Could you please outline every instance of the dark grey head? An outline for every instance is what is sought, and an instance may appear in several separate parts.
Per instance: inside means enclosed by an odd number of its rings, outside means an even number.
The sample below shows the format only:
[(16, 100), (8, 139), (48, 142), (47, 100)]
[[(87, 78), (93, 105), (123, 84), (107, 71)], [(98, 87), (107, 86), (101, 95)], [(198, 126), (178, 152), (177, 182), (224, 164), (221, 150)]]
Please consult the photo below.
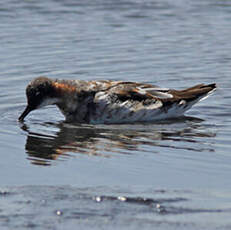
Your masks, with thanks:
[(53, 104), (57, 103), (57, 98), (55, 94), (55, 89), (53, 85), (53, 81), (51, 79), (44, 77), (39, 77), (34, 80), (28, 85), (26, 89), (27, 101), (28, 103), (26, 108), (19, 118), (18, 121), (23, 121), (26, 116), (32, 111), (36, 109), (40, 108), (46, 105)]

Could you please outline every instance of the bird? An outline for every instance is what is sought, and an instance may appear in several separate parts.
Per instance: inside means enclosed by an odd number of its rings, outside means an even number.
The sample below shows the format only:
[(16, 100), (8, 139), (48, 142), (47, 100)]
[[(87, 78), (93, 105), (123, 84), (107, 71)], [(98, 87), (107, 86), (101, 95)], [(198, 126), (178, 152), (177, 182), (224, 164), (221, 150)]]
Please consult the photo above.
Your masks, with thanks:
[(82, 80), (71, 80), (53, 79), (41, 76), (36, 78), (29, 83), (26, 89), (27, 105), (24, 111), (18, 119), (22, 123), (26, 116), (32, 111), (48, 105), (56, 105), (60, 110), (66, 119), (66, 122), (71, 122), (93, 124), (116, 124), (142, 122), (153, 122), (183, 116), (186, 111), (199, 101), (205, 98), (217, 88), (216, 83), (210, 84), (199, 84), (192, 87), (181, 90), (162, 88), (156, 85), (129, 81), (97, 80), (92, 80), (88, 81)]

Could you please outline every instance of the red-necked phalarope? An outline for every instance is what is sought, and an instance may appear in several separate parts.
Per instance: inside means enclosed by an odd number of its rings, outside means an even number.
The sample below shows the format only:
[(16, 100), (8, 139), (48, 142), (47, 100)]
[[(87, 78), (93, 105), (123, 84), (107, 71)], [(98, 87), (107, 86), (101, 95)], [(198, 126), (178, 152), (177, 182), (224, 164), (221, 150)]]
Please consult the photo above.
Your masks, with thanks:
[(25, 110), (18, 119), (22, 122), (26, 116), (33, 110), (40, 108), (47, 105), (53, 104), (57, 105), (65, 117), (67, 121), (74, 122), (95, 124), (104, 123), (125, 123), (138, 122), (153, 121), (177, 117), (183, 115), (185, 111), (191, 108), (194, 104), (207, 96), (216, 89), (216, 84), (211, 84), (207, 85), (201, 84), (182, 90), (176, 90), (163, 88), (153, 85), (134, 82), (101, 80), (97, 81), (69, 80), (54, 80), (44, 77), (39, 77), (32, 81), (27, 87), (26, 92), (28, 104)]

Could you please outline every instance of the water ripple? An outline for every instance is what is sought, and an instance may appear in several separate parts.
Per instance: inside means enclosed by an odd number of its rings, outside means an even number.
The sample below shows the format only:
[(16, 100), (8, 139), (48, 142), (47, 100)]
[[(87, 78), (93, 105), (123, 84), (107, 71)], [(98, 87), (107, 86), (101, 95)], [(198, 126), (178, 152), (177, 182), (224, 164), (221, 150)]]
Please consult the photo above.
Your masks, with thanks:
[[(198, 192), (190, 191), (171, 191), (166, 190), (158, 191), (136, 191), (140, 196), (134, 196), (128, 189), (112, 189), (107, 187), (93, 188), (84, 188), (80, 189), (68, 186), (23, 186), (19, 187), (8, 187), (7, 189), (13, 195), (1, 197), (0, 223), (0, 227), (12, 228), (16, 226), (21, 229), (30, 228), (37, 228), (42, 229), (56, 226), (60, 230), (65, 224), (67, 229), (74, 224), (79, 226), (83, 225), (88, 228), (94, 226), (94, 229), (102, 229), (102, 224), (106, 222), (115, 223), (123, 229), (131, 228), (136, 230), (138, 226), (145, 226), (152, 229), (154, 224), (164, 226), (171, 230), (171, 226), (179, 226), (183, 224), (188, 229), (193, 224), (194, 229), (202, 228), (207, 225), (208, 229), (214, 229), (219, 225), (214, 225), (211, 221), (208, 226), (206, 214), (212, 217), (220, 216), (220, 218), (225, 218), (231, 213), (231, 208), (224, 205), (226, 193), (223, 190), (218, 197), (221, 201), (220, 208), (213, 207), (210, 202), (213, 198), (217, 197), (216, 193), (205, 191)], [(205, 215), (205, 218), (194, 224), (192, 219), (199, 218), (200, 215)], [(230, 222), (227, 218), (224, 224), (228, 225)], [(201, 203), (201, 197), (205, 198), (202, 205)], [(111, 226), (110, 229), (115, 229)]]

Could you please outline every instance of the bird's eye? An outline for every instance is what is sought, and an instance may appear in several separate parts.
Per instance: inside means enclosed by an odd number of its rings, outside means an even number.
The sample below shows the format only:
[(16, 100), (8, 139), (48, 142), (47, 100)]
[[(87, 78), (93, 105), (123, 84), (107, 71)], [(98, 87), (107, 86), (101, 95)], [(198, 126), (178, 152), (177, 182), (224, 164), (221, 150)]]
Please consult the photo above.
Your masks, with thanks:
[(35, 94), (35, 96), (39, 96), (40, 94), (40, 92), (38, 90)]

